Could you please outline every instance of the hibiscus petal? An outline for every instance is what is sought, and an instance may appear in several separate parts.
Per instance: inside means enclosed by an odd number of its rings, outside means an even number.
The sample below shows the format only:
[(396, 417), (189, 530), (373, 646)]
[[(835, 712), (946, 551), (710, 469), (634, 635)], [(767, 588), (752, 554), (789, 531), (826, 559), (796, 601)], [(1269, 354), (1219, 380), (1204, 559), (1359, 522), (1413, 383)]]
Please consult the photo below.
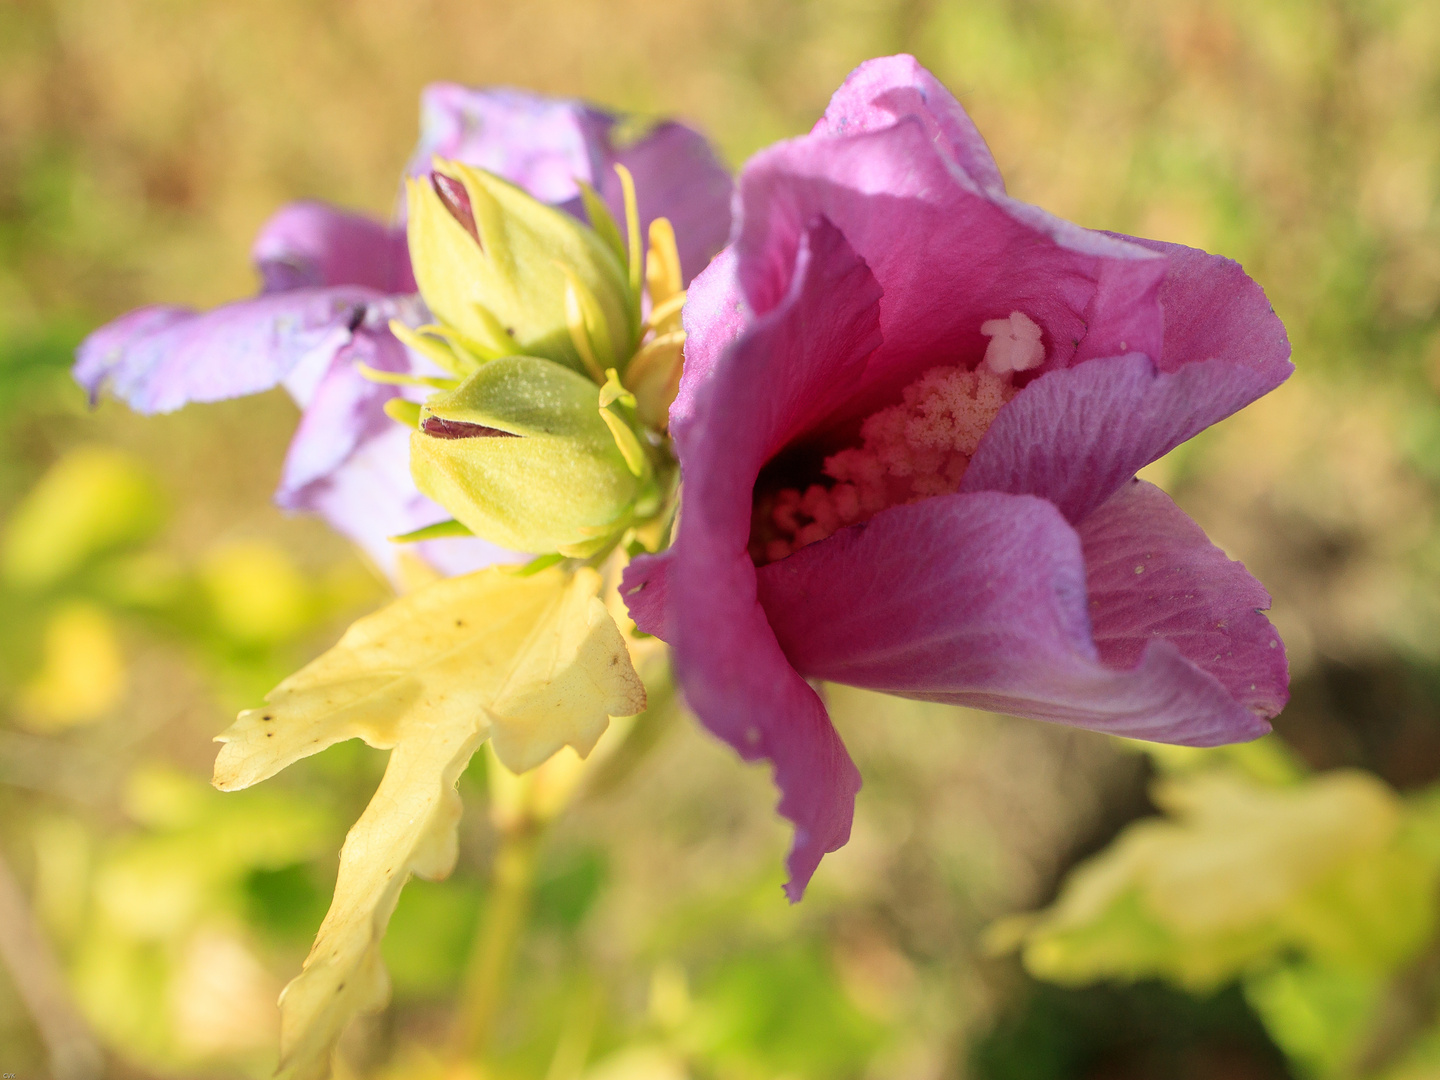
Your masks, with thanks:
[(674, 561), (667, 576), (676, 665), (689, 704), (706, 725), (747, 759), (770, 758), (782, 796), (778, 810), (796, 825), (787, 893), (797, 900), (824, 852), (840, 847), (848, 837), (859, 778), (817, 695), (786, 660), (756, 597), (756, 570), (747, 553), (753, 487), (760, 469), (794, 429), (830, 407), (862, 373), (866, 358), (879, 344), (876, 282), (836, 229), (820, 219), (801, 237), (792, 293), (736, 341), (702, 388), (692, 420), (677, 433), (686, 486)]
[(1080, 521), (1142, 467), (1281, 384), (1293, 370), (1287, 334), (1260, 287), (1234, 261), (1180, 245), (1146, 240), (1132, 241), (1167, 256), (1167, 271), (1159, 293), (1166, 326), (1156, 363), (1138, 355), (1095, 360), (1038, 378), (1004, 407), (982, 441), (962, 484), (962, 491), (994, 490), (1041, 495), (1058, 504), (1072, 523)]
[(1288, 699), (1288, 665), (1280, 637), (1261, 611), (1270, 607), (1270, 596), (1239, 562), (1231, 561), (1162, 490), (1138, 479), (1125, 485), (1078, 527), (1084, 553), (1094, 639), (1102, 660), (1112, 668), (1130, 668), (1139, 663), (1149, 641), (1160, 637), (1172, 643), (1184, 657), (1216, 678), (1237, 702), (1266, 719), (1277, 715)]
[(409, 176), (430, 172), (432, 158), (437, 155), (490, 171), (520, 186), (541, 201), (558, 205), (578, 195), (577, 179), (595, 184), (604, 171), (616, 117), (579, 101), (546, 97), (508, 88), (473, 88), (453, 83), (433, 83), (421, 95), (421, 136), (406, 171)]
[[(733, 184), (729, 171), (720, 163), (705, 137), (675, 121), (659, 124), (636, 143), (614, 155), (614, 162), (625, 166), (634, 176), (642, 235), (648, 235), (649, 223), (659, 216), (668, 218), (674, 228), (685, 283), (695, 277), (725, 245), (730, 233)], [(618, 221), (624, 221), (623, 195), (618, 177), (608, 167), (600, 187)]]
[(904, 54), (868, 60), (856, 68), (832, 97), (825, 113), (813, 131), (835, 137), (891, 127), (901, 116), (921, 117), (931, 138), (940, 143), (978, 188), (1001, 195), (1005, 190), (1003, 179), (985, 140), (963, 108), (946, 87), (912, 56)]
[(384, 413), (385, 401), (403, 394), (397, 387), (379, 384), (363, 377), (355, 367), (358, 361), (378, 370), (434, 375), (429, 365), (419, 361), (387, 330), (367, 326), (358, 329), (352, 341), (336, 355), (307, 400), (301, 421), (289, 447), (275, 501), (284, 509), (318, 512), (339, 532), (355, 541), (390, 579), (400, 581), (398, 557), (406, 549), (444, 574), (465, 573), (491, 564), (522, 562), (530, 556), (504, 550), (478, 538), (450, 538), (400, 546), (388, 537), (449, 519), (449, 512), (416, 491), (409, 471), (409, 431)]
[(1003, 407), (982, 439), (961, 483), (961, 492), (989, 490), (1041, 496), (1056, 504), (1070, 522), (1080, 522), (1143, 467), (1214, 423), (1262, 396), (1277, 385), (1274, 371), (1219, 358), (1184, 364), (1172, 372), (1159, 371), (1148, 356), (1132, 354), (1091, 361), (1040, 376)]
[(640, 555), (629, 563), (623, 572), (620, 591), (632, 619), (640, 631), (669, 642), (674, 635), (667, 629), (667, 613), (669, 609), (668, 578), (677, 549), (673, 547), (654, 555)]
[(379, 297), (374, 291), (357, 285), (337, 288), (301, 289), (228, 304), (203, 314), (176, 307), (145, 308), (122, 317), (92, 333), (78, 348), (74, 375), (94, 400), (104, 386), (141, 414), (173, 411), (188, 402), (210, 402), (258, 392), (274, 386), (307, 357), (330, 355), (350, 340), (351, 330), (360, 321), (367, 303)]
[(735, 270), (737, 261), (734, 247), (727, 247), (694, 280), (687, 291), (682, 317), (687, 336), (679, 391), (670, 409), (670, 430), (678, 436), (694, 413), (697, 396), (725, 354), (751, 320), (749, 309), (740, 290)]
[(788, 290), (799, 236), (817, 214), (838, 226), (885, 290), (880, 310), (886, 345), (873, 356), (853, 401), (825, 423), (837, 428), (874, 410), (876, 403), (897, 399), (901, 389), (929, 366), (978, 362), (988, 344), (980, 329), (984, 322), (1020, 311), (1043, 328), (1047, 370), (1135, 349), (1159, 355), (1163, 326), (1157, 294), (1166, 269), (1165, 259), (1140, 246), (1076, 227), (1038, 209), (977, 187), (931, 139), (932, 118), (906, 115), (887, 128), (841, 137), (811, 135), (780, 143), (754, 156), (739, 180), (738, 276), (746, 298), (757, 313), (770, 309)]
[(1278, 386), (1293, 371), (1290, 344), (1283, 324), (1274, 311), (1260, 286), (1233, 260), (1179, 244), (1112, 234), (1167, 257), (1167, 272), (1158, 294), (1165, 318), (1164, 339), (1157, 366), (1163, 371), (1175, 371), (1184, 363), (1213, 358), (1229, 360), (1256, 369)]
[(361, 285), (386, 293), (412, 293), (415, 289), (404, 228), (392, 228), (381, 222), (316, 201), (301, 201), (284, 206), (265, 223), (252, 246), (252, 259), (261, 275), (265, 293), (320, 286)]
[(396, 425), (384, 412), (385, 402), (401, 393), (397, 387), (380, 384), (363, 377), (355, 365), (360, 361), (377, 370), (408, 373), (411, 365), (405, 347), (388, 331), (361, 330), (334, 356), (324, 376), (307, 399), (301, 421), (290, 444), (275, 497), (278, 505), (291, 510), (304, 506), (300, 491), (333, 470), (349, 457), (360, 442)]
[[(1128, 669), (1108, 666), (1090, 633), (1082, 540), (1050, 503), (1031, 497), (986, 492), (934, 498), (889, 510), (761, 569), (759, 595), (774, 632), (791, 663), (804, 675), (914, 697), (1059, 722), (1130, 737), (1201, 746), (1251, 739), (1268, 731), (1268, 725), (1231, 696), (1218, 679), (1193, 663), (1168, 639), (1150, 639)], [(1114, 625), (1123, 637), (1123, 618)]]
[(196, 316), (194, 309), (172, 305), (150, 305), (133, 310), (111, 321), (88, 335), (78, 348), (72, 372), (74, 378), (86, 391), (92, 406), (97, 403), (101, 392), (116, 371), (121, 370), (124, 382), (134, 381), (126, 375), (136, 365), (127, 362), (132, 346), (138, 347), (171, 328), (192, 321)]
[(388, 537), (449, 519), (450, 513), (418, 492), (409, 474), (409, 430), (390, 420), (388, 426), (360, 441), (340, 465), (287, 497), (286, 508), (319, 513), (334, 528), (357, 544), (392, 581), (402, 581), (399, 558), (407, 550), (446, 576), (461, 573), (497, 563), (525, 562), (530, 556), (505, 550), (478, 538), (466, 537), (427, 541), (409, 545), (396, 544)]

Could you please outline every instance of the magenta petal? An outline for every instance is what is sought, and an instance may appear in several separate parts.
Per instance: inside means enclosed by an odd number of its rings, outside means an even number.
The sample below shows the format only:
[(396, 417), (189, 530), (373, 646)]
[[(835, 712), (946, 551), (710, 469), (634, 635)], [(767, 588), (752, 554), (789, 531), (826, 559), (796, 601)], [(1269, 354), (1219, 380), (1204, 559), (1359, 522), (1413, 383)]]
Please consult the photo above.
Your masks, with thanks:
[(232, 303), (202, 314), (175, 308), (147, 308), (126, 315), (92, 333), (78, 349), (75, 376), (93, 397), (104, 387), (140, 413), (169, 412), (189, 402), (209, 402), (258, 392), (277, 385), (296, 365), (316, 354), (331, 354), (346, 344), (375, 293), (358, 285), (340, 288), (295, 290)]
[[(614, 161), (630, 170), (635, 182), (643, 236), (648, 235), (649, 223), (658, 217), (667, 217), (674, 227), (685, 283), (695, 277), (726, 244), (730, 232), (733, 183), (728, 170), (720, 163), (705, 137), (677, 122), (661, 123), (633, 145), (615, 155)], [(623, 193), (614, 170), (608, 168), (599, 185), (618, 221), (624, 221)]]
[(640, 631), (669, 642), (674, 635), (667, 629), (668, 595), (668, 577), (676, 549), (672, 547), (654, 555), (640, 555), (629, 563), (623, 573), (620, 591), (631, 617)]
[(833, 96), (814, 132), (835, 137), (883, 129), (905, 116), (921, 117), (931, 139), (943, 147), (979, 189), (1004, 195), (1004, 182), (987, 144), (966, 112), (950, 91), (913, 57), (905, 54), (873, 59), (860, 64)]
[(1192, 663), (1214, 676), (1237, 702), (1265, 719), (1277, 715), (1288, 699), (1288, 668), (1283, 643), (1262, 611), (1270, 607), (1270, 595), (1239, 563), (1229, 559), (1161, 489), (1139, 480), (1126, 484), (1078, 526), (1085, 557), (1094, 638), (1102, 660), (1111, 667), (1128, 668), (1139, 663), (1149, 641), (1160, 637), (1170, 642)]
[(406, 172), (415, 176), (430, 171), (432, 157), (437, 155), (491, 171), (524, 188), (537, 199), (549, 203), (562, 203), (578, 195), (577, 179), (596, 184), (604, 171), (615, 117), (578, 101), (550, 98), (508, 88), (472, 88), (452, 83), (433, 83), (421, 95), (421, 136)]
[(735, 241), (741, 287), (755, 312), (766, 312), (788, 289), (798, 237), (817, 214), (831, 219), (870, 268), (884, 290), (880, 317), (886, 345), (873, 357), (853, 402), (827, 423), (838, 425), (873, 411), (876, 403), (897, 399), (903, 386), (935, 364), (977, 363), (986, 350), (981, 324), (1019, 310), (1042, 327), (1047, 355), (1045, 371), (1134, 349), (1159, 354), (1164, 329), (1157, 294), (1166, 269), (1165, 259), (1139, 246), (1079, 228), (1032, 207), (978, 188), (927, 134), (928, 117), (904, 116), (888, 128), (842, 137), (811, 135), (781, 143), (756, 155), (740, 174), (740, 220)]
[(1260, 286), (1233, 260), (1179, 244), (1124, 236), (1119, 237), (1166, 256), (1167, 272), (1158, 294), (1165, 318), (1164, 340), (1157, 366), (1163, 371), (1176, 371), (1182, 364), (1205, 359), (1226, 359), (1261, 372), (1276, 387), (1293, 371), (1287, 334)]
[(261, 275), (265, 292), (287, 291), (305, 287), (349, 285), (362, 285), (384, 293), (412, 293), (416, 288), (410, 265), (405, 231), (316, 201), (301, 201), (284, 206), (265, 223), (252, 246), (252, 259)]
[(671, 431), (678, 434), (694, 414), (697, 397), (728, 350), (751, 320), (750, 312), (741, 292), (735, 272), (736, 255), (733, 245), (721, 251), (709, 266), (696, 277), (688, 289), (682, 315), (687, 336), (684, 346), (684, 358), (679, 392), (669, 411)]
[(1277, 386), (1274, 370), (1217, 359), (1184, 364), (1171, 373), (1158, 371), (1148, 356), (1133, 354), (1083, 363), (1065, 370), (1048, 372), (1026, 387), (1002, 409), (982, 439), (961, 483), (961, 492), (989, 490), (1041, 496), (1056, 504), (1070, 522), (1079, 522), (1145, 465)]
[(739, 338), (700, 389), (693, 417), (677, 434), (685, 484), (685, 506), (667, 579), (670, 624), (677, 672), (690, 705), (703, 722), (747, 759), (770, 758), (782, 796), (778, 811), (796, 824), (787, 894), (797, 900), (824, 852), (840, 847), (848, 837), (859, 778), (817, 695), (785, 659), (756, 597), (756, 570), (747, 553), (753, 485), (761, 467), (789, 436), (850, 391), (880, 339), (877, 321), (878, 287), (835, 228), (822, 220), (812, 224), (800, 241), (792, 293)]
[(996, 490), (1042, 495), (1058, 504), (1071, 522), (1078, 522), (1146, 464), (1278, 386), (1293, 371), (1286, 332), (1260, 289), (1234, 261), (1178, 245), (1136, 240), (1167, 257), (1167, 270), (1158, 294), (1166, 322), (1158, 363), (1135, 355), (1088, 361), (1068, 370), (1047, 373), (1029, 385), (1003, 409), (981, 443), (962, 483), (962, 491)]
[(1245, 740), (1264, 734), (1269, 725), (1230, 696), (1219, 680), (1194, 664), (1169, 639), (1151, 639), (1127, 669), (1108, 666), (1090, 634), (1082, 540), (1051, 505), (1039, 498), (988, 493), (939, 497), (886, 510), (864, 525), (848, 528), (760, 571), (760, 597), (775, 634), (796, 670), (811, 676), (901, 695), (1059, 722), (1130, 737), (1201, 746)]

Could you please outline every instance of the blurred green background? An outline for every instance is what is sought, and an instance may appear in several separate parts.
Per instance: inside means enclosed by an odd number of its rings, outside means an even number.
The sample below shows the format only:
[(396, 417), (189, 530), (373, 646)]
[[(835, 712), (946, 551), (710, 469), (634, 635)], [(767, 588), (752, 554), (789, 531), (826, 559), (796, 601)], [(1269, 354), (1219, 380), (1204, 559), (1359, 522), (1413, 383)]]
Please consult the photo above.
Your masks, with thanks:
[[(1284, 388), (1147, 472), (1271, 589), (1294, 673), (1294, 698), (1271, 739), (1236, 752), (1152, 754), (1083, 732), (834, 690), (832, 710), (866, 779), (851, 845), (826, 859), (803, 905), (787, 907), (779, 891), (785, 842), (769, 781), (680, 718), (622, 786), (583, 798), (547, 836), (532, 919), (495, 1038), (494, 1076), (551, 1080), (794, 1080), (860, 1078), (1016, 1080), (1440, 1076), (1440, 529), (1440, 7), (1429, 0), (687, 0), (532, 0), (522, 5), (481, 0), (7, 0), (0, 8), (0, 848), (0, 922), (28, 909), (114, 1077), (262, 1077), (274, 1064), (278, 989), (295, 973), (328, 902), (341, 837), (373, 791), (384, 755), (343, 744), (252, 792), (223, 796), (207, 787), (215, 732), (386, 594), (380, 580), (318, 522), (284, 517), (268, 503), (296, 411), (280, 393), (143, 420), (110, 402), (89, 413), (66, 370), (86, 330), (134, 305), (161, 300), (209, 305), (250, 292), (249, 239), (275, 206), (305, 196), (388, 214), (427, 80), (506, 83), (694, 121), (736, 166), (765, 142), (807, 130), (850, 68), (873, 54), (912, 51), (960, 96), (989, 141), (1013, 193), (1082, 224), (1188, 243), (1241, 260), (1289, 327), (1299, 371)], [(341, 1048), (344, 1076), (429, 1076), (485, 894), (495, 836), (479, 763), (465, 776), (461, 864), (450, 882), (408, 886), (386, 942), (395, 1003), (353, 1026)], [(0, 1070), (44, 1076), (47, 1048), (11, 973), (0, 969)]]

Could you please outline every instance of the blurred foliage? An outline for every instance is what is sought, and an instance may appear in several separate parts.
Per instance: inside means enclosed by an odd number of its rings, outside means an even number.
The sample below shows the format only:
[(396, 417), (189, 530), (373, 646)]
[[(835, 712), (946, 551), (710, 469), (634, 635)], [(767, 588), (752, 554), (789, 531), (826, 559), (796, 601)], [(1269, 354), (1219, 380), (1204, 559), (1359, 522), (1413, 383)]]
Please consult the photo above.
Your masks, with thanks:
[(1267, 756), (1285, 760), (1279, 743), (1266, 741), (1238, 751), (1198, 754), (1171, 747), (1155, 757), (1170, 770), (1151, 790), (1166, 817), (1142, 819), (1127, 827), (1106, 850), (1072, 871), (1054, 905), (1035, 915), (1010, 916), (990, 927), (989, 944), (1000, 952), (1019, 943), (1027, 970), (1043, 979), (1075, 986), (1098, 981), (1160, 978), (1202, 995), (1238, 980), (1250, 1005), (1301, 1073), (1313, 1077), (1404, 1076), (1431, 1059), (1428, 1044), (1440, 1040), (1440, 1019), (1434, 1013), (1440, 955), (1436, 905), (1440, 897), (1440, 786), (1402, 798), (1373, 775), (1346, 769), (1305, 776), (1263, 760)]
[[(1095, 736), (834, 690), (831, 705), (866, 778), (852, 844), (826, 860), (804, 905), (783, 906), (778, 866), (785, 844), (768, 781), (684, 723), (616, 754), (627, 780), (594, 786), (539, 845), (531, 915), (495, 1032), (494, 1077), (653, 1080), (801, 1077), (1031, 1078), (1344, 1076), (1347, 1069), (1407, 1080), (1440, 1074), (1434, 946), (1440, 752), (1440, 8), (1426, 0), (726, 0), (537, 0), (518, 6), (491, 0), (258, 0), (12, 0), (0, 12), (0, 852), (17, 871), (118, 1076), (263, 1076), (274, 1058), (276, 992), (297, 971), (334, 887), (337, 836), (374, 793), (384, 756), (347, 743), (292, 768), (269, 791), (226, 796), (207, 790), (213, 735), (384, 595), (364, 565), (313, 521), (284, 518), (268, 504), (295, 412), (279, 395), (139, 419), (108, 403), (90, 414), (65, 372), (75, 343), (98, 322), (142, 302), (216, 303), (254, 288), (244, 254), (259, 223), (284, 200), (317, 196), (382, 214), (392, 209), (423, 82), (509, 83), (697, 121), (736, 163), (765, 142), (807, 129), (851, 67), (869, 55), (909, 49), (960, 95), (991, 144), (1013, 193), (1083, 224), (1191, 243), (1242, 260), (1287, 322), (1300, 372), (1284, 389), (1159, 462), (1149, 474), (1270, 587), (1296, 676), (1294, 702), (1276, 725), (1289, 747), (1139, 757)], [(499, 827), (484, 814), (467, 814), (456, 875), (403, 893), (386, 944), (394, 1004), (351, 1030), (341, 1054), (352, 1075), (421, 1077), (432, 1067), (487, 910)], [(7, 976), (0, 974), (0, 1067), (39, 1076), (43, 1050)], [(1036, 921), (1008, 924), (1036, 971), (1068, 985), (1039, 984), (976, 947), (982, 926), (1055, 900)], [(460, 783), (468, 803), (514, 798), (480, 763)], [(1091, 856), (1055, 899), (1056, 882), (1084, 854)]]

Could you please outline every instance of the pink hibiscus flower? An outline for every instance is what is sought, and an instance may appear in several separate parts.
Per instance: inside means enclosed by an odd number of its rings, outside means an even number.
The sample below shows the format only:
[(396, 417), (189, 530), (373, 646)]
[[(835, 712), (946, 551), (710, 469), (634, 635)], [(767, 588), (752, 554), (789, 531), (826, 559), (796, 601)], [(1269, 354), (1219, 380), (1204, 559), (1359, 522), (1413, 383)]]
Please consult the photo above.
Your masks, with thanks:
[(1270, 597), (1239, 563), (1230, 561), (1162, 491), (1135, 478), (1136, 470), (1280, 384), (1292, 370), (1286, 333), (1259, 288), (1234, 262), (1185, 247), (1085, 230), (1009, 197), (986, 145), (956, 99), (911, 57), (871, 60), (850, 76), (812, 132), (756, 154), (740, 175), (731, 245), (690, 287), (685, 372), (671, 418), (685, 488), (674, 546), (631, 565), (622, 587), (638, 625), (673, 644), (677, 673), (693, 711), (745, 758), (772, 761), (783, 815), (796, 825), (787, 893), (797, 900), (823, 855), (847, 841), (860, 778), (809, 680), (825, 680), (1165, 742), (1204, 746), (1259, 737), (1288, 698), (1285, 650), (1263, 611)]

